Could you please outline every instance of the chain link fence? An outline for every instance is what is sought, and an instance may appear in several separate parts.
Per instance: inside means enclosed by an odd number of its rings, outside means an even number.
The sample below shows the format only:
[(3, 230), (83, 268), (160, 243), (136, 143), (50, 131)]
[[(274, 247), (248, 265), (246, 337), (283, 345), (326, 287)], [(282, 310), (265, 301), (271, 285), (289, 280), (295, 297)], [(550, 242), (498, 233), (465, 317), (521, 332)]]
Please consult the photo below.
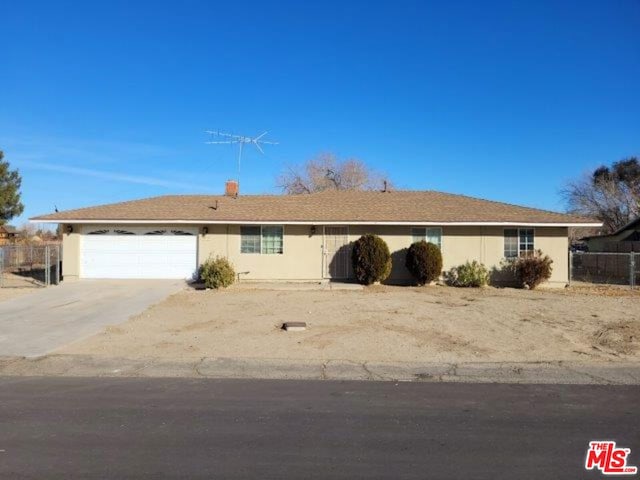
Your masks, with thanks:
[(37, 286), (59, 285), (61, 278), (61, 246), (57, 244), (48, 244), (46, 245), (12, 245), (0, 246), (0, 288), (25, 288)]
[(640, 284), (640, 253), (620, 253), (598, 252), (570, 252), (570, 283), (574, 283), (578, 282), (594, 284), (627, 285), (633, 288)]

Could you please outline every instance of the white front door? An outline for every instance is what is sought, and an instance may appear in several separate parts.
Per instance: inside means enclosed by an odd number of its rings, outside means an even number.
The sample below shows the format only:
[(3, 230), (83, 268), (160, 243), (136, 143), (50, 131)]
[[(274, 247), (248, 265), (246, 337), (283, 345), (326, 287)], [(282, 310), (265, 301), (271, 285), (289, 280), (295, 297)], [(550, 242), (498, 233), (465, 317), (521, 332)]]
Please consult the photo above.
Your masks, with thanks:
[(81, 278), (126, 279), (188, 279), (193, 277), (197, 268), (197, 228), (155, 227), (99, 226), (85, 228), (81, 242)]

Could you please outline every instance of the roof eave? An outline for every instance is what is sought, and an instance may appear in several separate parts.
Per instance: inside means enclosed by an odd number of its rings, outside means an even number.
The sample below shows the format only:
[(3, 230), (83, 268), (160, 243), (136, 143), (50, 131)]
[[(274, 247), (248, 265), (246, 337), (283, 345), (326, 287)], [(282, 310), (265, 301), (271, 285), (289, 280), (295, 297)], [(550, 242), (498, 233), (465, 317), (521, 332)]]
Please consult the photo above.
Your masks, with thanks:
[(617, 230), (610, 234), (611, 235), (616, 235), (623, 232), (628, 229), (632, 228), (636, 226), (636, 224), (640, 224), (640, 217), (637, 217), (629, 222), (625, 225), (621, 227)]
[(221, 224), (235, 224), (244, 225), (248, 224), (301, 225), (385, 225), (392, 226), (396, 225), (405, 226), (504, 226), (537, 227), (601, 227), (603, 223), (595, 222), (551, 222), (509, 221), (457, 221), (453, 222), (441, 221), (377, 221), (373, 220), (357, 221), (306, 220), (300, 221), (274, 220), (211, 220), (207, 219), (195, 220), (160, 219), (45, 219), (35, 217), (28, 220), (32, 223), (99, 224), (194, 224), (198, 225)]

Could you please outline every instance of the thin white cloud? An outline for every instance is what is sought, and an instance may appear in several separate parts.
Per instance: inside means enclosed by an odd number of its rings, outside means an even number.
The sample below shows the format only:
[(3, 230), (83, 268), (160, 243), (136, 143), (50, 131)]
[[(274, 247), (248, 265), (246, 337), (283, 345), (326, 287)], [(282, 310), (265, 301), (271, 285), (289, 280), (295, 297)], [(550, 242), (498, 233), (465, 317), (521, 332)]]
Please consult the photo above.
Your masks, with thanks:
[(173, 188), (202, 191), (210, 190), (209, 188), (194, 184), (183, 182), (179, 182), (152, 177), (134, 175), (77, 167), (44, 163), (26, 160), (17, 161), (15, 166), (24, 168), (57, 172), (75, 175), (88, 176), (101, 179), (129, 183), (163, 187), (171, 189)]
[(12, 157), (22, 154), (44, 158), (57, 158), (77, 159), (91, 163), (118, 163), (131, 157), (140, 158), (160, 158), (177, 154), (174, 150), (162, 146), (149, 144), (121, 141), (90, 140), (77, 138), (37, 137), (12, 137), (0, 136), (0, 144), (7, 155), (10, 151)]

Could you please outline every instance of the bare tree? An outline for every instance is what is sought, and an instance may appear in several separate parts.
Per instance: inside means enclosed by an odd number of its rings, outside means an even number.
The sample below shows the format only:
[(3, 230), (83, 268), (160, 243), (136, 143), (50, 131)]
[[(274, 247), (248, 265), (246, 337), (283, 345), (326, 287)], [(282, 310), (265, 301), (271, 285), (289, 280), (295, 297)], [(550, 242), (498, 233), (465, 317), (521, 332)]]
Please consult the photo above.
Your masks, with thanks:
[(604, 233), (609, 233), (618, 229), (640, 215), (640, 164), (637, 158), (633, 157), (613, 163), (611, 167), (603, 166), (598, 168), (590, 174), (585, 174), (582, 178), (569, 182), (562, 191), (570, 212), (594, 217), (603, 222)]
[(37, 227), (33, 224), (27, 223), (22, 224), (17, 230), (17, 240), (21, 243), (27, 243), (31, 242), (33, 238), (37, 235)]
[(359, 159), (350, 159), (340, 160), (332, 153), (323, 153), (301, 165), (290, 167), (277, 178), (277, 186), (287, 194), (298, 194), (313, 193), (328, 190), (368, 190), (387, 189), (391, 188), (391, 182), (382, 174), (373, 170)]

